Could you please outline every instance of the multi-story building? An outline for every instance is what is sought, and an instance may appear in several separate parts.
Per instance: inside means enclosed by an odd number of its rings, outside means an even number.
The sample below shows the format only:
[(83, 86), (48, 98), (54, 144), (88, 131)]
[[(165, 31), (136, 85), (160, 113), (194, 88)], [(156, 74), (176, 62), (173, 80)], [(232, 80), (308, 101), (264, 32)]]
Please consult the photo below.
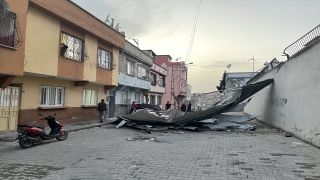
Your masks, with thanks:
[(163, 107), (168, 100), (172, 104), (171, 108), (179, 108), (181, 104), (185, 99), (186, 101), (187, 91), (187, 75), (188, 69), (185, 63), (186, 62), (172, 62), (172, 59), (170, 55), (158, 55), (154, 57), (154, 62), (160, 66), (165, 66), (168, 72), (167, 74), (166, 81), (165, 79), (166, 87), (165, 85), (166, 92), (163, 96)]
[[(36, 114), (41, 113), (47, 115), (57, 112), (57, 117), (64, 123), (70, 123), (97, 119), (96, 105), (101, 99), (106, 99), (106, 90), (117, 87), (118, 77), (118, 67), (119, 51), (125, 47), (125, 39), (123, 35), (90, 14), (69, 0), (50, 1), (36, 0), (2, 0), (0, 21), (0, 87), (0, 130), (15, 129), (17, 123), (28, 123), (40, 118)], [(21, 46), (15, 48), (17, 44)]]
[[(167, 70), (165, 65), (160, 66), (154, 63), (152, 67), (151, 68), (151, 86), (150, 90), (147, 95), (148, 96), (147, 101), (148, 99), (147, 104), (151, 104), (158, 105), (160, 108), (165, 109), (165, 105), (163, 104), (167, 103), (163, 101), (163, 95), (165, 94), (166, 90), (165, 88), (167, 84), (166, 83)], [(146, 53), (153, 58), (157, 55), (151, 50), (144, 50), (145, 54)]]
[(121, 51), (119, 61), (119, 70), (118, 87), (110, 93), (116, 97), (109, 96), (114, 98), (114, 105), (115, 109), (109, 111), (109, 116), (112, 117), (122, 115), (126, 115), (130, 112), (132, 103), (134, 100), (136, 104), (142, 103), (146, 103), (145, 99), (144, 94), (148, 92), (150, 88), (150, 69), (153, 64), (153, 59), (148, 55), (137, 47), (132, 44), (128, 41), (125, 41), (125, 48)]

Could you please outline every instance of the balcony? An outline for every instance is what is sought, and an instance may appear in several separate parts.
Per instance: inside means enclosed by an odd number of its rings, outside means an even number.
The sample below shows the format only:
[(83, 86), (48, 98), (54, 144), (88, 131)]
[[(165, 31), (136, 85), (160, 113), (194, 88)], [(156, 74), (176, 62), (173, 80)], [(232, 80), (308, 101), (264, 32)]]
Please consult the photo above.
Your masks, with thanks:
[(10, 47), (18, 47), (23, 43), (22, 38), (16, 14), (10, 11), (4, 9), (0, 9), (0, 45)]

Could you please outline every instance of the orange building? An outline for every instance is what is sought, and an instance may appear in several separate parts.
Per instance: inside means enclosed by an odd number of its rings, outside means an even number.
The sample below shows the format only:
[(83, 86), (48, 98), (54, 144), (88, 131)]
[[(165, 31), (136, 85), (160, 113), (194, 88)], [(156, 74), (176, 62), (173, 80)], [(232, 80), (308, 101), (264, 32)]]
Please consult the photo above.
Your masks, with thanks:
[(70, 123), (97, 119), (96, 105), (101, 99), (105, 99), (107, 90), (115, 88), (118, 83), (118, 69), (119, 51), (124, 49), (125, 37), (120, 33), (93, 16), (69, 0), (61, 0), (57, 1), (49, 0), (0, 0), (0, 13), (5, 15), (0, 17), (0, 130), (15, 129), (17, 124), (28, 123), (38, 119), (37, 113), (48, 115), (56, 112), (59, 119), (62, 123)]

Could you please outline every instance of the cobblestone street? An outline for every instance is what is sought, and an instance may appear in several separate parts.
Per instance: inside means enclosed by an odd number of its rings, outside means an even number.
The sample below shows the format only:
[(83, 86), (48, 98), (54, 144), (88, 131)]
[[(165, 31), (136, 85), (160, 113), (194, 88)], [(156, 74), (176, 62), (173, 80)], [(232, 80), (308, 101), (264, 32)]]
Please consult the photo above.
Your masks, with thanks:
[(261, 180), (274, 179), (290, 179), (313, 180), (320, 179), (320, 154), (318, 149), (303, 142), (293, 137), (284, 137), (278, 130), (267, 127), (255, 121), (250, 121), (258, 125), (256, 131), (251, 132), (240, 130), (229, 132), (205, 131), (196, 132), (183, 130), (184, 134), (177, 134), (170, 130), (166, 133), (162, 132), (155, 132), (148, 134), (141, 131), (123, 127), (115, 130), (114, 125), (106, 125), (100, 128), (94, 128), (70, 133), (67, 140), (60, 142), (52, 140), (28, 149), (23, 149), (15, 142), (1, 142), (0, 156), (1, 161), (0, 168), (0, 179), (46, 179), (50, 180), (63, 179), (70, 180), (89, 179), (124, 180), (179, 179), (188, 180), (209, 179), (257, 179)]

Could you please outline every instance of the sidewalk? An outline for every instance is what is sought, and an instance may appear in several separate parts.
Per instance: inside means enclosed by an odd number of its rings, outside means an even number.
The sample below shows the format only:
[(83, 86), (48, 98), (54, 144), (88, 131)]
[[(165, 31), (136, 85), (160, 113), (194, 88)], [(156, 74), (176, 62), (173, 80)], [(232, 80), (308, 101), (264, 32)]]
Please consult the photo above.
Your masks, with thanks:
[[(104, 123), (100, 123), (99, 120), (96, 120), (83, 122), (68, 124), (64, 125), (67, 132), (71, 132), (80, 130), (92, 128), (96, 127), (100, 127), (107, 124), (111, 123), (116, 120), (118, 119), (116, 118), (106, 118), (104, 121)], [(6, 131), (0, 131), (0, 142), (11, 142), (16, 140), (17, 135), (17, 131), (15, 130), (10, 130)], [(50, 132), (50, 128), (46, 126), (45, 130), (48, 134)]]

